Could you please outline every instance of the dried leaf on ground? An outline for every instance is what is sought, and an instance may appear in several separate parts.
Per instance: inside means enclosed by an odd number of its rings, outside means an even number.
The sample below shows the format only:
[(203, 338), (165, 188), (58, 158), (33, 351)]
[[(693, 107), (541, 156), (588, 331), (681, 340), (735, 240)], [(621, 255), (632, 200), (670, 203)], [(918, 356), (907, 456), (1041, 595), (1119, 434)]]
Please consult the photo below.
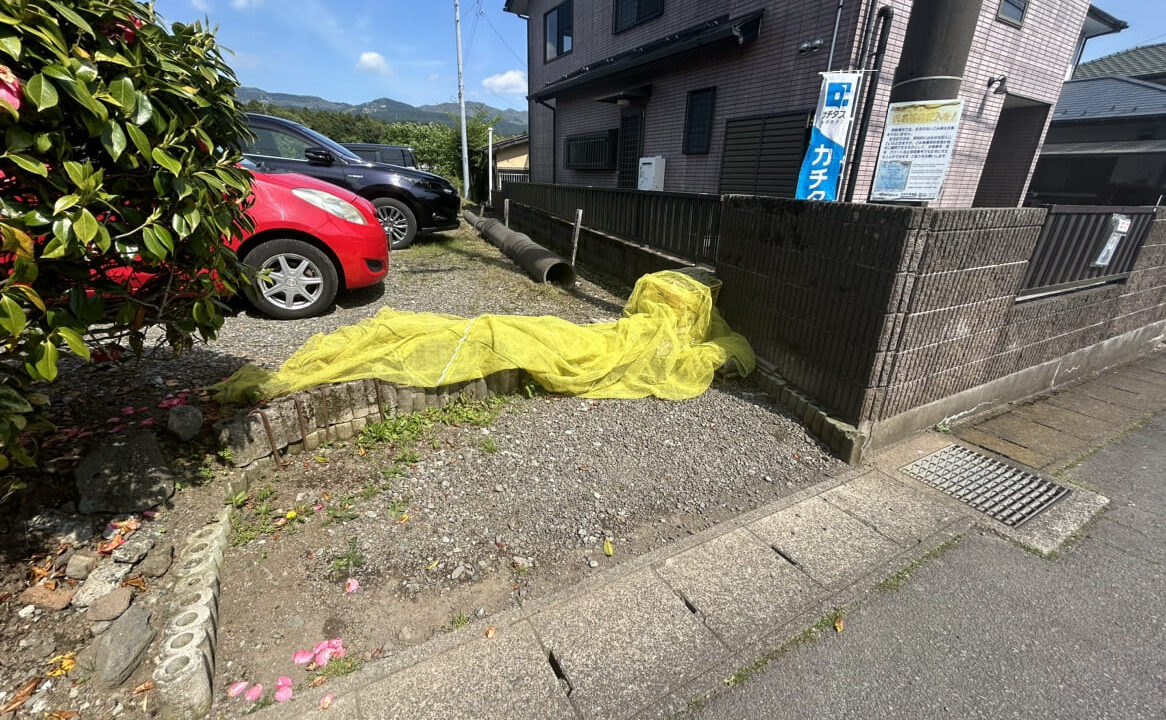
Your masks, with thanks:
[(55, 711), (46, 715), (46, 720), (72, 720), (75, 718), (79, 717), (80, 713), (76, 711)]
[(491, 626), (486, 628), (485, 635), (487, 639), (491, 639), (495, 636), (496, 632), (495, 627)]
[(139, 694), (153, 690), (155, 686), (153, 681), (146, 681), (133, 689), (130, 693), (135, 695)]
[(842, 633), (844, 630), (844, 618), (840, 615), (834, 619), (833, 626), (837, 633)]
[(34, 678), (23, 685), (17, 690), (11, 700), (6, 703), (3, 707), (0, 707), (0, 716), (14, 711), (26, 702), (33, 694), (41, 682), (41, 678)]
[(148, 592), (148, 587), (143, 577), (139, 574), (125, 580), (121, 584), (122, 587), (132, 587), (137, 589), (141, 592), (144, 593)]

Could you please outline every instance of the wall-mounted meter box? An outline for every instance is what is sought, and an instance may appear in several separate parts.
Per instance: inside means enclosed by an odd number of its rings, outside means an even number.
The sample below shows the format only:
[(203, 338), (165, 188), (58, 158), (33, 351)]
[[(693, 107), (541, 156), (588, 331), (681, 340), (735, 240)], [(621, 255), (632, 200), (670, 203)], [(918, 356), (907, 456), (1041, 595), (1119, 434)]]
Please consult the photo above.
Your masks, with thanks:
[(637, 190), (664, 191), (665, 158), (661, 156), (652, 157), (640, 157), (639, 162)]

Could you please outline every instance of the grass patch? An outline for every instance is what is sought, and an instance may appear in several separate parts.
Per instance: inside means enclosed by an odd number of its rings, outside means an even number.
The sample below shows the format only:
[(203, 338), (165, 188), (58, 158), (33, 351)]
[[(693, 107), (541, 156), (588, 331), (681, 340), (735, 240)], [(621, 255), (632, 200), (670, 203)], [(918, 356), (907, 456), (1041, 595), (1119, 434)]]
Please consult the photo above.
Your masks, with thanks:
[(356, 671), (361, 667), (362, 663), (359, 658), (351, 656), (346, 656), (342, 658), (331, 658), (325, 666), (321, 668), (315, 673), (315, 677), (331, 680), (348, 675)]
[(899, 590), (905, 583), (911, 579), (912, 575), (925, 565), (953, 549), (959, 542), (962, 536), (957, 536), (930, 550), (919, 558), (910, 563), (882, 581), (876, 586), (876, 590), (893, 592)]
[(356, 444), (365, 449), (380, 444), (402, 447), (424, 441), (432, 442), (438, 426), (473, 426), (482, 427), (490, 425), (500, 414), (505, 401), (499, 398), (490, 398), (482, 401), (457, 400), (441, 408), (433, 408), (366, 425), (361, 431)]
[(331, 579), (336, 580), (348, 576), (356, 568), (363, 566), (365, 563), (365, 559), (357, 546), (358, 540), (355, 536), (348, 539), (348, 546), (346, 551), (333, 558), (329, 566), (329, 572)]
[(470, 622), (469, 617), (464, 613), (459, 613), (452, 618), (447, 631), (451, 632), (459, 630), (468, 626)]
[(499, 448), (495, 440), (491, 437), (485, 437), (479, 444), (480, 449), (487, 454), (493, 454), (497, 452)]

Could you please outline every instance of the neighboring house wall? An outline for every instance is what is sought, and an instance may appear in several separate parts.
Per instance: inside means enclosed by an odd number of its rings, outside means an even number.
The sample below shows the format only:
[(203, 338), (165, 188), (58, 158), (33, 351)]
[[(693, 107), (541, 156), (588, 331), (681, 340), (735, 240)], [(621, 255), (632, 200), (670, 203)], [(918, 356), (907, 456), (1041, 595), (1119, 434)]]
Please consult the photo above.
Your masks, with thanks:
[(497, 150), (495, 154), (495, 167), (499, 170), (529, 170), (529, 158), (528, 145), (524, 143), (522, 144), (504, 148)]
[[(813, 109), (817, 99), (821, 72), (826, 69), (837, 6), (836, 0), (738, 0), (727, 2), (664, 0), (662, 15), (613, 36), (612, 0), (575, 0), (573, 51), (544, 63), (543, 26), (545, 13), (560, 4), (557, 0), (531, 0), (528, 25), (529, 79), (531, 92), (586, 65), (722, 15), (734, 18), (764, 8), (759, 35), (750, 42), (691, 53), (652, 71), (569, 91), (547, 102), (557, 108), (555, 113), (535, 102), (530, 106), (532, 181), (615, 187), (616, 172), (564, 169), (564, 141), (568, 136), (619, 127), (621, 107), (596, 100), (622, 89), (651, 84), (651, 95), (646, 104), (642, 156), (660, 155), (666, 159), (665, 191), (718, 192), (726, 119)], [(992, 93), (988, 79), (1005, 74), (1009, 93), (1045, 104), (1056, 103), (1090, 0), (1032, 0), (1022, 28), (996, 20), (1000, 0), (984, 0), (960, 95), (965, 104), (959, 140), (939, 206), (956, 207), (972, 205), (1006, 95)], [(877, 157), (894, 70), (897, 66), (912, 0), (890, 0), (895, 13), (854, 197), (865, 201)], [(686, 155), (682, 152), (687, 92), (706, 87), (717, 87), (711, 147), (707, 155)], [(843, 6), (833, 68), (843, 69), (856, 63), (868, 4), (854, 1)], [(798, 53), (798, 44), (820, 38), (825, 42), (821, 50)]]

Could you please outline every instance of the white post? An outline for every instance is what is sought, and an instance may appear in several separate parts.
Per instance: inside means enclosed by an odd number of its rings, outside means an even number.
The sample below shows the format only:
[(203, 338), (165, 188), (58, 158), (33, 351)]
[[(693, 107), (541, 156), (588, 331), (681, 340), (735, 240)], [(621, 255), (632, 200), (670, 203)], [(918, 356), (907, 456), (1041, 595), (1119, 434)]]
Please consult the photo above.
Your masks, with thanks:
[(508, 229), (509, 227), (510, 199), (505, 197), (504, 202), (504, 224)]
[(470, 195), (470, 188), (467, 135), (464, 93), (464, 83), (462, 45), (460, 27), (460, 7), (459, 0), (454, 0), (457, 59), (458, 85), (458, 98), (460, 110), (460, 124), (462, 159), (463, 197), (468, 199)]
[(488, 188), (487, 205), (493, 208), (492, 195), (494, 187), (493, 141), (493, 131), (492, 126), (488, 130)]
[(583, 212), (584, 211), (580, 208), (576, 210), (572, 238), (572, 244), (571, 267), (574, 268), (576, 263), (577, 250)]

